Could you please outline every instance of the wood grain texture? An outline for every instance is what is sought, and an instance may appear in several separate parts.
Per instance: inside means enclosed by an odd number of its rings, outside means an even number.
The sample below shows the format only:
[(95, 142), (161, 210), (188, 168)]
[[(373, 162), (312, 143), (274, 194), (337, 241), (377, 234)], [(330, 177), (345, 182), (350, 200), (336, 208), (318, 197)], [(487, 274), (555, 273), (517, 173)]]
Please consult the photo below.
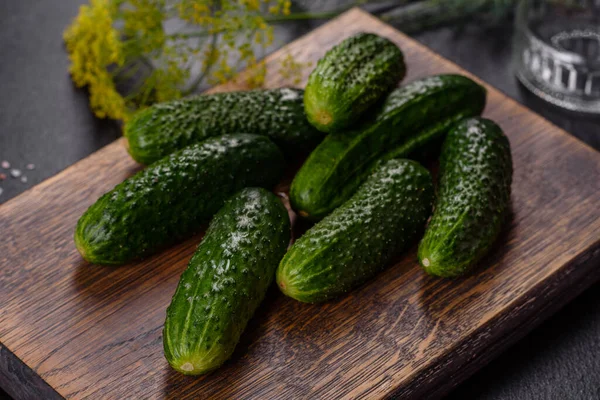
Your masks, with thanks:
[[(418, 268), (414, 248), (369, 283), (339, 300), (320, 305), (301, 304), (283, 296), (274, 287), (248, 327), (232, 359), (216, 372), (204, 377), (185, 377), (171, 370), (163, 357), (161, 332), (167, 305), (200, 235), (139, 263), (117, 268), (87, 265), (78, 254), (71, 239), (78, 216), (102, 194), (140, 168), (128, 156), (120, 139), (0, 207), (0, 342), (58, 393), (66, 398), (258, 398), (428, 398), (442, 395), (553, 311), (600, 277), (600, 154), (580, 142), (489, 86), (488, 105), (484, 115), (498, 122), (510, 138), (515, 168), (512, 199), (513, 219), (495, 249), (472, 275), (453, 281), (430, 278)], [(468, 73), (367, 14), (354, 9), (268, 57), (267, 85), (274, 88), (288, 83), (280, 78), (278, 61), (287, 54), (314, 63), (328, 48), (358, 31), (376, 32), (396, 42), (403, 49), (409, 70), (405, 82), (436, 73)], [(239, 89), (243, 86), (232, 83), (214, 89), (220, 91)], [(3, 370), (2, 380), (11, 373)]]

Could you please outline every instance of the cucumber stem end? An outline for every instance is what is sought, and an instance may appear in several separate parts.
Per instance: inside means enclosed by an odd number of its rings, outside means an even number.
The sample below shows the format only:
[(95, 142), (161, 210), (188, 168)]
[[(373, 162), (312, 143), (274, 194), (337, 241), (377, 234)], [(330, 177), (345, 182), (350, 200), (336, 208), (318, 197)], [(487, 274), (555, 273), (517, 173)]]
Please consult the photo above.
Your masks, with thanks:
[(322, 109), (320, 109), (315, 113), (314, 118), (318, 124), (324, 127), (325, 127), (331, 124), (333, 120), (333, 118), (330, 112), (326, 110)]
[(187, 362), (180, 366), (180, 368), (181, 370), (186, 371), (193, 371), (194, 369), (193, 363)]

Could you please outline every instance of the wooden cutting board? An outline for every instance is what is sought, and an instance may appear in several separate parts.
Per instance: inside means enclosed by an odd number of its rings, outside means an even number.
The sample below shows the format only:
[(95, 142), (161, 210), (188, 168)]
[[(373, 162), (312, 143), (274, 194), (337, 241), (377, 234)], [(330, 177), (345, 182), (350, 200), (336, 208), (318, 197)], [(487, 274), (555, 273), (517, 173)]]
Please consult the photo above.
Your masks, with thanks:
[[(484, 115), (498, 122), (510, 138), (514, 159), (513, 220), (493, 252), (472, 275), (452, 281), (430, 278), (418, 268), (414, 249), (365, 286), (338, 300), (321, 305), (306, 305), (284, 297), (274, 287), (246, 331), (232, 359), (219, 370), (205, 377), (185, 377), (171, 370), (163, 357), (161, 332), (166, 310), (179, 278), (200, 238), (195, 238), (144, 261), (119, 268), (93, 266), (84, 262), (76, 251), (72, 238), (76, 220), (95, 199), (140, 168), (127, 155), (120, 139), (0, 207), (0, 383), (18, 398), (140, 398), (349, 399), (390, 397), (417, 399), (441, 396), (594, 281), (600, 276), (600, 154), (489, 86), (488, 105)], [(281, 59), (291, 53), (298, 61), (315, 63), (332, 45), (359, 31), (375, 32), (396, 42), (403, 49), (408, 65), (407, 81), (436, 73), (468, 73), (371, 16), (355, 8), (268, 57), (267, 87), (286, 85), (278, 72)], [(242, 87), (232, 82), (215, 90), (230, 90)], [(311, 68), (304, 68), (304, 83)]]

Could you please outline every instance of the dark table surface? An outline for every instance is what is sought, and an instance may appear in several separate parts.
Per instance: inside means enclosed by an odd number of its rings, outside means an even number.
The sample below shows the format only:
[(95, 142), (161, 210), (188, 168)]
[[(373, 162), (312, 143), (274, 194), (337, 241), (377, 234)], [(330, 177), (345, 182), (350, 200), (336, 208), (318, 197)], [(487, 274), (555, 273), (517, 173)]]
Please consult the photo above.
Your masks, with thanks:
[[(96, 119), (89, 110), (85, 91), (74, 88), (67, 73), (68, 63), (61, 39), (62, 30), (76, 14), (79, 6), (85, 0), (3, 0), (0, 4), (0, 161), (7, 161), (23, 175), (14, 179), (8, 170), (0, 169), (8, 177), (0, 183), (0, 204), (28, 189), (119, 137), (120, 129), (115, 123)], [(600, 399), (600, 284), (596, 283), (583, 294), (457, 388), (448, 399)], [(461, 30), (440, 28), (412, 36), (418, 40), (544, 116), (595, 148), (600, 150), (600, 120), (567, 113), (544, 104), (522, 89), (513, 76), (511, 65), (511, 23), (492, 29), (485, 29), (469, 26)], [(306, 22), (292, 27), (278, 28), (275, 35), (279, 46), (314, 28), (320, 22)], [(33, 164), (35, 169), (27, 169), (28, 164)]]

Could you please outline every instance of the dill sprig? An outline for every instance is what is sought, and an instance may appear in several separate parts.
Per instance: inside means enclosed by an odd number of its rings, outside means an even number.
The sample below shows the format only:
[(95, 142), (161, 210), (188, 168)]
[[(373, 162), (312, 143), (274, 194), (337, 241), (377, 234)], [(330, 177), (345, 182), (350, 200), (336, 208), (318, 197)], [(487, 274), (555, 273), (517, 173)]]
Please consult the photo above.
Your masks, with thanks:
[[(64, 39), (71, 63), (69, 71), (76, 86), (88, 88), (91, 108), (98, 117), (126, 120), (133, 111), (157, 102), (175, 99), (193, 92), (201, 83), (215, 84), (232, 79), (240, 68), (247, 68), (254, 72), (247, 76), (249, 86), (261, 86), (264, 80), (265, 64), (261, 60), (266, 48), (273, 43), (273, 27), (267, 19), (290, 15), (291, 0), (91, 0), (89, 5), (82, 6), (78, 15), (64, 33)], [(125, 90), (119, 90), (126, 81)]]

